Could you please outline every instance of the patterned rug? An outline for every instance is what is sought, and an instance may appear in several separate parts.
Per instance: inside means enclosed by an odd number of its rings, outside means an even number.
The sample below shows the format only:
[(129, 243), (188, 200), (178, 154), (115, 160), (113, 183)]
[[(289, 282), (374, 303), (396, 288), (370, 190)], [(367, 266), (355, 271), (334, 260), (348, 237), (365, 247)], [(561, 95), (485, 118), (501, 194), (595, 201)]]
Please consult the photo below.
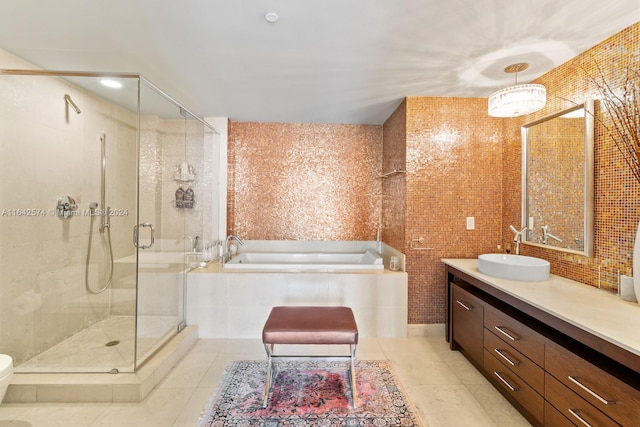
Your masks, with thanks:
[(217, 392), (208, 403), (200, 419), (200, 427), (221, 427), (225, 426), (244, 427), (262, 426), (267, 427), (313, 427), (354, 426), (362, 427), (421, 426), (420, 422), (396, 379), (388, 361), (356, 361), (356, 386), (358, 397), (358, 407), (351, 408), (351, 390), (348, 375), (348, 362), (328, 359), (280, 359), (275, 362), (276, 369), (269, 404), (265, 409), (262, 404), (267, 365), (267, 361), (234, 361), (229, 364)]

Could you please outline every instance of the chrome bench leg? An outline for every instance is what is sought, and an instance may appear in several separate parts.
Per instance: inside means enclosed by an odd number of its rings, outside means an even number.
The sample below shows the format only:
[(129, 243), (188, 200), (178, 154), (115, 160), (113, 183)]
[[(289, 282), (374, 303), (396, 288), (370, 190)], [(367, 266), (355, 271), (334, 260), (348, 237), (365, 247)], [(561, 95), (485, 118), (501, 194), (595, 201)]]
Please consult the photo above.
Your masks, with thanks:
[(358, 406), (357, 397), (356, 381), (355, 374), (355, 357), (356, 345), (350, 345), (350, 374), (352, 393), (352, 399), (353, 407), (355, 408)]
[(263, 408), (266, 408), (268, 401), (271, 385), (273, 374), (273, 361), (272, 357), (273, 345), (264, 344), (268, 359), (268, 364), (266, 377), (265, 382), (264, 394), (263, 399)]

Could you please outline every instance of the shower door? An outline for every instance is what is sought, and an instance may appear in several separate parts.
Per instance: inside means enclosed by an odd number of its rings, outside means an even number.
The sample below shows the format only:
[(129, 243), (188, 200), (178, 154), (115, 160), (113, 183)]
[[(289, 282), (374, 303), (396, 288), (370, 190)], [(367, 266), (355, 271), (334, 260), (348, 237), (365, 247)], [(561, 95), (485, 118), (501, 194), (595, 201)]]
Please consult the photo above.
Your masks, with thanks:
[(199, 239), (186, 228), (190, 212), (176, 204), (176, 190), (182, 185), (185, 191), (187, 182), (195, 172), (193, 168), (189, 171), (185, 150), (187, 127), (179, 106), (149, 82), (140, 79), (140, 116), (139, 195), (138, 223), (134, 229), (134, 239), (137, 243), (138, 266), (137, 271), (137, 289), (136, 362), (138, 366), (184, 326), (185, 316), (185, 281), (192, 252), (196, 252)]

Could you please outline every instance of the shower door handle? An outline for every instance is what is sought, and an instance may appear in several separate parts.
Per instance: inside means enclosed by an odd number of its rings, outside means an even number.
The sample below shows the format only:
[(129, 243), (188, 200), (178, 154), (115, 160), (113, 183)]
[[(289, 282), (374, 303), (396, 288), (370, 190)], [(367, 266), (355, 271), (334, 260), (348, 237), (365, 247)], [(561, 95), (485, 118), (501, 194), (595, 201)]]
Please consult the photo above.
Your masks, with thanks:
[[(151, 248), (154, 244), (154, 226), (150, 223), (142, 223), (135, 226), (133, 232), (133, 242), (135, 247), (139, 249), (147, 249)], [(149, 245), (139, 245), (139, 227), (146, 228), (150, 228), (150, 241)]]

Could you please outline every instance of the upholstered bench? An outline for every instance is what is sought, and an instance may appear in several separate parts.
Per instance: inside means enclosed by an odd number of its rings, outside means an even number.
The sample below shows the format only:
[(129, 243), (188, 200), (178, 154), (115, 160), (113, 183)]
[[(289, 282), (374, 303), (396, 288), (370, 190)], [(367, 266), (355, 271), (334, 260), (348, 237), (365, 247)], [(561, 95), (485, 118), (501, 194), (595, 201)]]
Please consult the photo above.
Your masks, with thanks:
[(349, 374), (351, 384), (353, 408), (357, 406), (357, 397), (355, 377), (355, 353), (358, 340), (358, 330), (352, 310), (348, 307), (318, 306), (279, 306), (273, 307), (263, 329), (262, 338), (268, 358), (268, 369), (264, 392), (263, 407), (267, 407), (274, 368), (273, 359), (280, 357), (320, 357), (311, 355), (305, 356), (274, 355), (274, 344), (311, 344), (350, 345), (350, 355), (340, 356), (320, 356), (330, 358), (341, 358), (350, 360)]

